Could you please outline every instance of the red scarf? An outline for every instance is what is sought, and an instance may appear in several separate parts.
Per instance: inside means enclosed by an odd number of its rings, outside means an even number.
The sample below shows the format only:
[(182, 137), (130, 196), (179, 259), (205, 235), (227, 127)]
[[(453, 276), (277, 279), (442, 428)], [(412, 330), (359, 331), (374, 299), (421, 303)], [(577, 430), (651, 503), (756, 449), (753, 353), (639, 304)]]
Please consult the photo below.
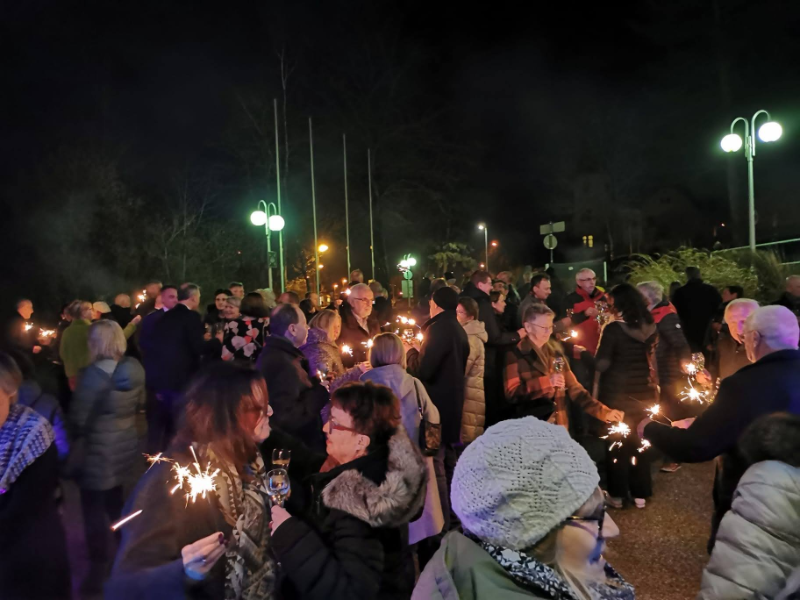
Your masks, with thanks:
[(666, 305), (664, 306), (655, 307), (651, 312), (652, 315), (656, 324), (659, 324), (663, 318), (670, 314), (677, 314), (677, 311), (671, 302)]

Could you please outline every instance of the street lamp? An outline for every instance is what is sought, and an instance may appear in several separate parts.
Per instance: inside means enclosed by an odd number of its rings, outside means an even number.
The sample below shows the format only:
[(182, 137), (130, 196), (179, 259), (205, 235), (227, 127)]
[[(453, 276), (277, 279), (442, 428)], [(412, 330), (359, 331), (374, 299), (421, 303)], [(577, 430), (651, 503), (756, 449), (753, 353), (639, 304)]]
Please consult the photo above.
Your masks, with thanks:
[(749, 226), (749, 243), (751, 251), (755, 252), (756, 246), (755, 218), (754, 177), (754, 170), (753, 166), (756, 149), (755, 134), (757, 117), (762, 114), (766, 115), (768, 121), (759, 128), (758, 135), (762, 142), (772, 142), (778, 140), (782, 134), (782, 128), (779, 123), (772, 121), (767, 110), (759, 110), (753, 116), (750, 123), (743, 117), (735, 118), (731, 124), (730, 133), (721, 140), (721, 148), (728, 153), (737, 151), (744, 145), (741, 137), (733, 132), (735, 124), (740, 121), (744, 122), (745, 136), (744, 144), (745, 148), (745, 157), (748, 163), (748, 180), (749, 202), (748, 206)]
[(485, 267), (480, 267), (488, 270), (488, 227), (483, 223), (478, 224), (478, 229), (484, 231), (485, 245)]
[(329, 249), (328, 245), (324, 244), (320, 244), (318, 248), (319, 253), (323, 253), (327, 251)]
[[(282, 231), (285, 225), (285, 220), (278, 214), (278, 210), (275, 203), (259, 200), (258, 205), (258, 210), (253, 212), (250, 217), (251, 223), (257, 226), (264, 226), (267, 240), (267, 245), (268, 255), (267, 259), (268, 265), (268, 286), (273, 289), (272, 267), (270, 262), (271, 252), (271, 232), (278, 232)], [(283, 269), (284, 258), (282, 252), (280, 255), (281, 289), (284, 289), (284, 267)], [(263, 204), (263, 211), (261, 208)]]

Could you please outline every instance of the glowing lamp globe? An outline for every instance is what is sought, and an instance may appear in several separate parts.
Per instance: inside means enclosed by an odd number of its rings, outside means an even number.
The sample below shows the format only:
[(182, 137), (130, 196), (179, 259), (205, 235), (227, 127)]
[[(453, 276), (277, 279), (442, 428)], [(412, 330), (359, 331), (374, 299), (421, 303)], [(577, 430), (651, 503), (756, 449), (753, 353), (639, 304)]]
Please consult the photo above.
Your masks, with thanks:
[(763, 142), (772, 142), (778, 140), (782, 135), (782, 128), (780, 124), (776, 122), (771, 121), (764, 124), (759, 128), (758, 135)]
[(256, 211), (251, 214), (250, 219), (252, 224), (258, 226), (264, 226), (267, 222), (267, 214), (263, 211)]
[(412, 257), (409, 257), (408, 261), (407, 261), (409, 266), (412, 267), (416, 265), (417, 263), (416, 259)]
[(405, 259), (404, 259), (399, 262), (400, 266), (404, 268), (408, 268), (410, 265), (409, 261)]
[(272, 231), (278, 232), (282, 230), (285, 226), (285, 222), (284, 218), (279, 215), (273, 215), (269, 217), (269, 229)]
[(726, 152), (736, 152), (743, 146), (742, 138), (737, 134), (732, 133), (727, 135), (722, 139), (721, 144), (721, 148)]
[(479, 224), (478, 226), (479, 230), (483, 230), (485, 229), (485, 225), (483, 224)]

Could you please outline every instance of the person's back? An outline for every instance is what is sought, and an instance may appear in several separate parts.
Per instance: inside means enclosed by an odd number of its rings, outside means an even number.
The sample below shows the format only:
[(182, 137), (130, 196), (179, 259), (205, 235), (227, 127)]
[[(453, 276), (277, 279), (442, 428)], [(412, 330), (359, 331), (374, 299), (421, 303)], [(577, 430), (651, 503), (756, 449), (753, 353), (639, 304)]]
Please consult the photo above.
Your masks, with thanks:
[(628, 405), (634, 406), (640, 402), (626, 398), (632, 396), (642, 400), (655, 399), (654, 383), (651, 378), (649, 357), (657, 341), (656, 324), (645, 324), (638, 328), (630, 326), (622, 321), (616, 321), (609, 324), (604, 328), (596, 356), (596, 369), (600, 376), (598, 400), (610, 407), (628, 411)]
[(485, 344), (488, 338), (484, 324), (476, 319), (463, 324), (464, 329), (467, 334), (470, 348), (465, 375), (465, 398), (463, 410), (461, 438), (462, 443), (469, 443), (483, 433), (485, 424), (486, 405), (484, 381), (485, 375)]
[(687, 269), (688, 282), (676, 291), (673, 299), (673, 303), (683, 324), (686, 336), (693, 352), (699, 352), (703, 350), (703, 344), (707, 327), (722, 302), (721, 296), (715, 287), (703, 282), (697, 269), (691, 267)]
[(373, 368), (362, 375), (360, 381), (368, 381), (389, 387), (395, 395), (399, 399), (402, 423), (411, 440), (418, 444), (421, 418), (418, 401), (424, 406), (428, 399), (424, 386), (415, 378), (408, 374), (400, 364), (392, 364)]
[(144, 356), (148, 387), (161, 391), (181, 391), (191, 376), (198, 368), (202, 351), (198, 344), (202, 347), (204, 328), (199, 314), (181, 304), (165, 313), (152, 317), (148, 324), (152, 327), (145, 340), (145, 332), (140, 342)]

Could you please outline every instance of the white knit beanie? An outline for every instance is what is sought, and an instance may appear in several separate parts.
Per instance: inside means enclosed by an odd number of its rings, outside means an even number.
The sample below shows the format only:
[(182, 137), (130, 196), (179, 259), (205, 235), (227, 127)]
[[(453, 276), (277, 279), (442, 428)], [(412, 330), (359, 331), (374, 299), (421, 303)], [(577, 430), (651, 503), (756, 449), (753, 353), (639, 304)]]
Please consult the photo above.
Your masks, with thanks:
[(467, 447), (455, 467), (451, 491), (452, 507), (465, 529), (484, 541), (514, 550), (523, 550), (533, 546), (586, 502), (598, 486), (599, 478), (596, 466), (582, 447), (572, 439), (564, 427), (547, 423), (533, 417), (504, 421), (491, 427)]

